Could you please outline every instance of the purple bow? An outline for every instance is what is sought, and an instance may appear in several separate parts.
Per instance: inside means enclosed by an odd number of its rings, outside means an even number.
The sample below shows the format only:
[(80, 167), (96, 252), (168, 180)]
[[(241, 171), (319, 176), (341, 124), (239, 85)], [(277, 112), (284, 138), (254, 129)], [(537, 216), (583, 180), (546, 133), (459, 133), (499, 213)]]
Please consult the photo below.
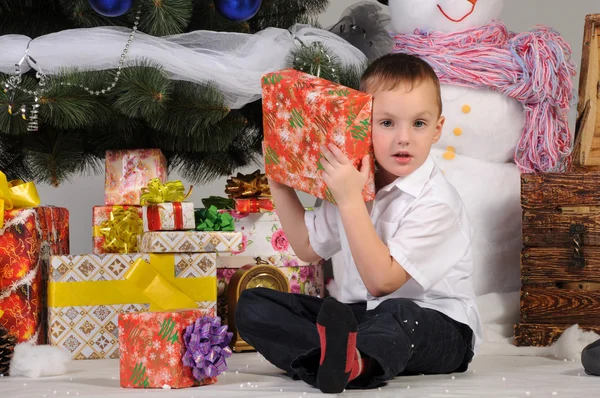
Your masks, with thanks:
[(210, 317), (206, 316), (197, 319), (192, 325), (186, 327), (184, 335), (184, 343), (186, 347), (186, 351), (182, 359), (184, 365), (192, 368), (193, 376), (198, 380), (217, 376), (228, 369), (225, 359), (232, 355), (231, 348), (228, 346), (234, 334), (226, 331), (229, 329), (226, 325), (222, 326), (220, 317)]

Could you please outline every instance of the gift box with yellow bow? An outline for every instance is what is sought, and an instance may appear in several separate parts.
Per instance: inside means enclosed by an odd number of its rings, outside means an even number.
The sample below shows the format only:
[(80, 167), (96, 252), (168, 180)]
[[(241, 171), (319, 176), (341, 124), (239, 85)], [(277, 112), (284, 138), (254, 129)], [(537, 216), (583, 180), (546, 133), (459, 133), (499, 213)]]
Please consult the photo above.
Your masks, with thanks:
[(105, 205), (139, 205), (140, 201), (142, 188), (146, 187), (150, 181), (155, 178), (164, 183), (167, 178), (167, 160), (159, 149), (139, 149), (135, 150), (123, 150), (107, 151), (105, 159)]
[(49, 343), (67, 349), (75, 359), (119, 358), (118, 331), (118, 315), (122, 313), (171, 310), (193, 308), (216, 311), (216, 253), (180, 254), (139, 254), (71, 255), (51, 257), (48, 301), (49, 321)]
[(93, 253), (98, 254), (121, 253), (134, 253), (138, 252), (138, 237), (143, 231), (142, 206), (129, 206), (109, 205), (107, 206), (94, 206), (92, 219), (93, 233)]
[(195, 229), (194, 204), (191, 202), (183, 202), (191, 193), (191, 188), (186, 195), (182, 181), (170, 181), (164, 184), (157, 179), (153, 179), (149, 183), (147, 187), (142, 188), (140, 203), (142, 206), (143, 231), (182, 231)]
[(46, 342), (46, 315), (45, 308), (47, 271), (51, 254), (69, 254), (69, 213), (65, 208), (39, 206), (40, 200), (34, 184), (17, 181), (8, 182), (4, 174), (0, 172), (0, 308), (3, 312), (0, 318), (0, 325), (16, 336), (18, 342), (30, 341), (40, 343)]

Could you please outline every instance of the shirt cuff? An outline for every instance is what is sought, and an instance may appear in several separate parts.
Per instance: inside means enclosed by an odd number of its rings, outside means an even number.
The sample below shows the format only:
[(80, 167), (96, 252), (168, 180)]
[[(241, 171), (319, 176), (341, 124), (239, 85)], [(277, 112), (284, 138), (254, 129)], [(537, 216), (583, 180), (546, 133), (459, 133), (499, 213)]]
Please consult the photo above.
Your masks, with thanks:
[(399, 248), (395, 247), (390, 247), (390, 254), (411, 277), (413, 279), (424, 289), (422, 290), (428, 290), (431, 286), (431, 281), (415, 266), (411, 263), (403, 252)]

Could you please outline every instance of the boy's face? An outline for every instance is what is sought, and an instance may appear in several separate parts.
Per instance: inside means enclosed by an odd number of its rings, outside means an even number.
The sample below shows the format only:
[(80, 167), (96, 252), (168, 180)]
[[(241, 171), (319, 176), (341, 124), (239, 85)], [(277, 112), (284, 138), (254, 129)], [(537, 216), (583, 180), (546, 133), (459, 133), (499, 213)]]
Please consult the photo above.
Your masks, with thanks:
[(381, 90), (373, 93), (373, 130), (372, 137), (375, 159), (379, 165), (382, 181), (386, 185), (392, 182), (398, 177), (407, 176), (421, 166), (429, 155), (431, 146), (439, 140), (442, 132), (444, 118), (438, 115), (440, 111), (437, 104), (437, 93), (434, 83), (427, 81), (415, 86), (412, 90), (406, 85), (400, 86), (392, 91)]

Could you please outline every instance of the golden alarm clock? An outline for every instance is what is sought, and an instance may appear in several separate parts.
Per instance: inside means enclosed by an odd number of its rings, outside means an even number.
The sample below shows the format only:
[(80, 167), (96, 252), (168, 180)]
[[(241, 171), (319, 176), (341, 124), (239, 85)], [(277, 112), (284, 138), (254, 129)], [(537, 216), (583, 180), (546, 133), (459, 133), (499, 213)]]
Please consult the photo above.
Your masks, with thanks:
[(233, 351), (238, 352), (253, 350), (255, 349), (240, 337), (235, 326), (235, 321), (234, 316), (237, 302), (242, 292), (247, 289), (261, 287), (283, 292), (290, 292), (290, 287), (288, 279), (277, 267), (270, 265), (259, 264), (249, 264), (242, 267), (233, 275), (229, 283), (228, 292), (228, 330), (234, 334), (230, 344)]

